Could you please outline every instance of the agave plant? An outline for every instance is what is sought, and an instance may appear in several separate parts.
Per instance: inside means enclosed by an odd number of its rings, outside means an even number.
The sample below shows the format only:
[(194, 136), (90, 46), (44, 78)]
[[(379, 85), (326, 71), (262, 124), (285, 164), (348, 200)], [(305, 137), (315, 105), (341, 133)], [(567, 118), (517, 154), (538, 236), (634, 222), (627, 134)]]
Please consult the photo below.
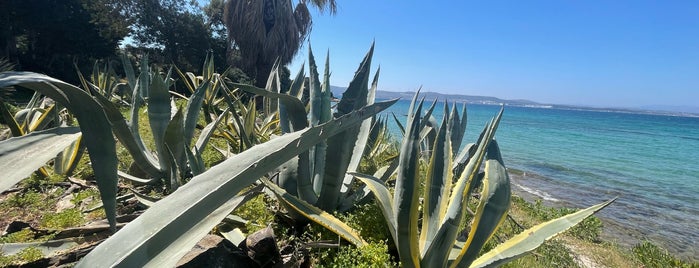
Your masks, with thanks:
[[(328, 212), (345, 211), (352, 208), (365, 195), (365, 191), (350, 188), (355, 177), (345, 174), (349, 171), (357, 171), (365, 149), (373, 120), (367, 119), (359, 127), (348, 129), (324, 141), (278, 168), (279, 175), (276, 181), (287, 193)], [(375, 73), (371, 87), (369, 87), (370, 67), (373, 51), (373, 44), (361, 63), (353, 79), (334, 110), (331, 105), (329, 57), (326, 57), (325, 72), (321, 82), (313, 54), (309, 47), (309, 58), (310, 74), (307, 82), (302, 68), (292, 82), (289, 89), (281, 89), (275, 82), (275, 71), (270, 76), (267, 89), (261, 89), (248, 85), (234, 84), (234, 86), (251, 93), (278, 100), (279, 122), (282, 133), (292, 133), (310, 126), (317, 126), (350, 113), (374, 102), (379, 72)], [(303, 100), (304, 88), (308, 88), (309, 96), (308, 111)]]
[[(475, 267), (494, 266), (516, 258), (534, 249), (553, 236), (571, 227), (612, 202), (612, 200), (536, 226), (521, 233), (480, 257), (478, 254), (506, 217), (511, 197), (509, 178), (494, 135), (501, 118), (503, 110), (486, 126), (475, 144), (468, 146), (458, 155), (465, 156), (465, 165), (459, 166), (459, 157), (454, 157), (454, 140), (463, 138), (463, 133), (455, 133), (458, 115), (445, 104), (444, 117), (440, 126), (432, 125), (436, 130), (431, 147), (431, 153), (424, 182), (424, 190), (420, 190), (423, 176), (419, 173), (420, 148), (425, 139), (425, 128), (428, 124), (421, 115), (423, 100), (416, 105), (417, 93), (411, 104), (400, 154), (394, 193), (390, 192), (383, 180), (368, 175), (352, 173), (368, 186), (381, 208), (398, 251), (402, 265), (406, 267)], [(460, 230), (471, 194), (477, 188), (481, 189), (480, 197), (470, 227)], [(459, 239), (459, 235), (464, 230), (467, 234), (465, 241)], [(483, 161), (485, 165), (483, 173), (479, 171)], [(425, 114), (432, 114), (433, 106)]]
[(211, 123), (216, 120), (218, 113), (220, 115), (222, 111), (216, 107), (225, 99), (218, 97), (222, 87), (225, 87), (224, 78), (228, 75), (230, 68), (227, 69), (221, 74), (215, 72), (215, 66), (213, 54), (210, 51), (207, 55), (203, 65), (201, 75), (195, 75), (194, 73), (190, 72), (183, 73), (180, 69), (175, 66), (175, 68), (190, 94), (194, 94), (199, 88), (203, 86), (203, 94), (201, 107), (203, 111), (205, 120), (207, 124)]
[[(192, 144), (198, 118), (207, 93), (211, 93), (210, 80), (199, 82), (184, 107), (174, 107), (169, 89), (174, 83), (169, 71), (164, 77), (149, 69), (148, 62), (145, 57), (140, 67), (141, 69), (137, 79), (129, 60), (125, 59), (124, 65), (127, 78), (127, 84), (131, 91), (131, 119), (128, 123), (114, 103), (101, 93), (106, 91), (98, 86), (81, 79), (85, 88), (91, 91), (105, 112), (113, 129), (114, 134), (134, 158), (136, 163), (150, 178), (141, 178), (120, 172), (120, 176), (135, 182), (149, 184), (162, 182), (170, 191), (174, 191), (184, 183), (189, 174), (197, 175), (204, 171), (204, 165), (201, 153), (207, 144), (212, 132), (219, 120), (210, 123), (200, 135), (196, 143)], [(155, 155), (148, 149), (140, 135), (138, 122), (140, 109), (145, 104), (148, 108), (148, 118), (155, 145)], [(215, 78), (219, 76), (210, 75)]]

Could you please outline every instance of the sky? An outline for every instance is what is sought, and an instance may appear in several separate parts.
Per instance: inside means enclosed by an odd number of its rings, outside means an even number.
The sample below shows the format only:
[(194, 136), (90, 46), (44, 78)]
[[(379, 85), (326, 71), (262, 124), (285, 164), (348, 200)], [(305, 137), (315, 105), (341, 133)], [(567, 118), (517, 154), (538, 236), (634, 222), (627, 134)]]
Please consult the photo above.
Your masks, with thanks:
[[(699, 1), (478, 1), (434, 1), (338, 0), (337, 14), (333, 16), (312, 11), (314, 22), (309, 41), (317, 60), (321, 62), (330, 51), (331, 85), (347, 86), (359, 64), (374, 40), (376, 45), (371, 69), (381, 67), (378, 90), (395, 91), (413, 91), (422, 86), (423, 91), (499, 97), (505, 99), (526, 99), (543, 103), (629, 108), (659, 105), (699, 107)], [(293, 75), (308, 59), (308, 42), (289, 66)]]

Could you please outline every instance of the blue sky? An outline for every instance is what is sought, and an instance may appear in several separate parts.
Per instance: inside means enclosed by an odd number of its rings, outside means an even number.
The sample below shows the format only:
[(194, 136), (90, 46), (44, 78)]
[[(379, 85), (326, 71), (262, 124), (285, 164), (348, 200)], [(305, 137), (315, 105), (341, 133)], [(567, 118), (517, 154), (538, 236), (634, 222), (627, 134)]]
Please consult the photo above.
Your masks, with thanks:
[[(318, 61), (322, 61), (328, 49), (330, 53), (333, 85), (347, 86), (372, 41), (376, 41), (373, 69), (381, 66), (379, 89), (391, 91), (412, 91), (422, 86), (424, 91), (493, 96), (508, 99), (526, 99), (546, 103), (617, 107), (639, 107), (649, 105), (699, 106), (699, 1), (481, 1), (477, 3), (468, 1), (434, 1), (338, 0), (339, 9), (335, 16), (314, 14), (314, 26), (309, 40)], [(289, 67), (294, 75), (302, 62), (307, 61), (307, 44)]]

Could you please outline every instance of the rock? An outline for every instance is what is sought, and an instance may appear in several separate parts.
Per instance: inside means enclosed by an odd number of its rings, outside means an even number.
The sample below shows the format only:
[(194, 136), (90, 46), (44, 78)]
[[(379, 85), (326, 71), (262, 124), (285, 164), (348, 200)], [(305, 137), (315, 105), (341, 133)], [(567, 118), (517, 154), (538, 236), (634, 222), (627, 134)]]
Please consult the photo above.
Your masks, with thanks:
[(217, 268), (238, 267), (260, 267), (242, 251), (234, 245), (221, 237), (213, 235), (207, 235), (189, 252), (177, 263), (176, 267), (213, 267)]
[(56, 204), (56, 212), (61, 212), (67, 209), (75, 208), (75, 204), (72, 202), (73, 196), (74, 195), (69, 194), (58, 200), (58, 202)]
[(1, 236), (5, 236), (22, 230), (26, 228), (28, 228), (33, 231), (35, 230), (35, 229), (31, 227), (29, 223), (24, 222), (20, 221), (11, 221), (13, 222), (9, 223), (0, 235)]
[(245, 247), (243, 250), (246, 250), (249, 257), (262, 267), (282, 267), (282, 261), (279, 249), (277, 246), (272, 227), (269, 226), (248, 236), (243, 243)]

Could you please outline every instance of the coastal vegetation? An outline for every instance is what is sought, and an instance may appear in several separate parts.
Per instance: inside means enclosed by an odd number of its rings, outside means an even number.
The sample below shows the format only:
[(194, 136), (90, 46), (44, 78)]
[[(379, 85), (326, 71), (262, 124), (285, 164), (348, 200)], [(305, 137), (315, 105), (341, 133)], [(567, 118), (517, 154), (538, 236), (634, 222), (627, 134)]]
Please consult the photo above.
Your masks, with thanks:
[[(198, 23), (204, 18), (181, 1), (156, 1), (131, 7), (137, 15), (117, 14), (138, 24), (137, 43), (159, 42), (159, 55), (176, 63), (171, 67), (127, 47), (118, 64), (96, 62), (87, 76), (76, 63), (75, 82), (33, 72), (16, 72), (11, 64), (1, 64), (0, 84), (0, 116), (2, 121), (0, 148), (0, 209), (1, 213), (0, 266), (50, 266), (73, 265), (80, 267), (202, 266), (217, 261), (243, 266), (402, 267), (486, 267), (502, 265), (513, 267), (587, 266), (594, 264), (616, 266), (693, 267), (697, 265), (676, 259), (648, 241), (627, 252), (601, 239), (602, 222), (591, 215), (612, 203), (614, 199), (580, 210), (542, 207), (541, 203), (529, 203), (511, 194), (509, 173), (494, 134), (506, 112), (503, 107), (483, 129), (477, 140), (463, 145), (467, 120), (465, 107), (446, 103), (440, 123), (432, 116), (436, 106), (414, 96), (405, 122), (379, 114), (397, 101), (375, 101), (379, 72), (371, 75), (373, 45), (361, 61), (353, 79), (338, 101), (330, 93), (330, 55), (326, 57), (323, 76), (319, 75), (313, 54), (309, 47), (308, 76), (302, 68), (292, 81), (284, 76), (289, 57), (270, 62), (271, 52), (261, 52), (267, 59), (252, 59), (241, 40), (252, 40), (251, 33), (227, 32), (240, 46), (239, 56), (247, 59), (251, 76), (237, 75), (234, 68), (216, 69), (216, 53), (205, 53), (202, 67), (195, 70), (191, 58), (182, 56), (176, 34), (164, 30), (169, 21), (150, 21), (155, 14), (189, 22), (188, 39), (203, 31), (202, 41), (220, 37)], [(266, 1), (280, 7), (272, 24), (294, 25), (291, 41), (269, 41), (276, 44), (295, 43), (285, 53), (293, 56), (311, 28), (306, 1), (299, 1), (293, 12), (287, 1)], [(92, 24), (99, 6), (76, 0), (69, 7), (81, 12), (80, 25)], [(229, 27), (245, 14), (243, 1), (227, 1), (225, 20)], [(21, 90), (33, 92), (27, 103), (4, 97)], [(335, 12), (335, 1), (308, 1), (312, 5)], [(396, 124), (403, 137), (389, 135), (388, 122)], [(222, 9), (223, 2), (213, 0), (209, 10)], [(221, 14), (211, 11), (210, 21), (221, 20)], [(218, 241), (203, 251), (203, 241)], [(118, 27), (106, 46), (121, 34)], [(126, 2), (104, 0), (107, 6)], [(268, 41), (253, 40), (251, 48)], [(20, 51), (29, 56), (34, 48)], [(26, 38), (39, 38), (30, 32)]]

